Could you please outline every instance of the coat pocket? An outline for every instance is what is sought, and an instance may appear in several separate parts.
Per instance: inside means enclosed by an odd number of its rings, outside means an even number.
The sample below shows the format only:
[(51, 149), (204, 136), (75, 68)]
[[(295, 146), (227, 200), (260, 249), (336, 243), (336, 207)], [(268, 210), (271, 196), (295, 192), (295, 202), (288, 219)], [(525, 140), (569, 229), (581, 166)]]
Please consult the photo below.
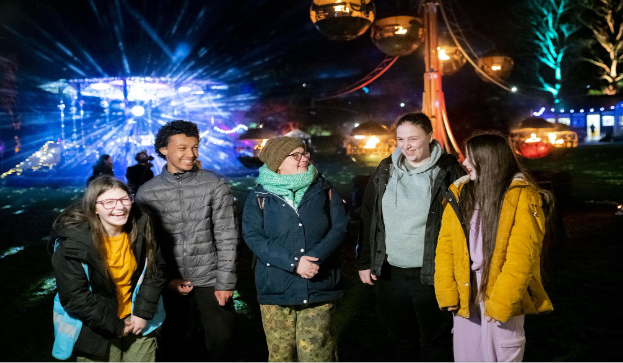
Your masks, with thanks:
[(522, 362), (525, 349), (526, 337), (522, 336), (517, 338), (512, 339), (502, 340), (499, 343), (499, 350), (498, 354), (497, 361), (504, 362)]
[(259, 295), (269, 295), (282, 294), (284, 291), (284, 278), (283, 274), (287, 273), (275, 267), (269, 266), (265, 263), (258, 260), (256, 267), (255, 279), (257, 290)]

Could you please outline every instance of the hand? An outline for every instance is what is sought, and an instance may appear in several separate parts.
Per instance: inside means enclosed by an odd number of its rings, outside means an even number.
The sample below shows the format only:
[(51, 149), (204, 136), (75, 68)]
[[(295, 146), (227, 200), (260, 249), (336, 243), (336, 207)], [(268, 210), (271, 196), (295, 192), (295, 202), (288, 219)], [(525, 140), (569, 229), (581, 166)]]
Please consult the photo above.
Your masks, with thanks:
[(500, 321), (491, 317), (487, 316), (485, 316), (487, 321), (488, 322), (499, 323)]
[(131, 333), (137, 335), (141, 333), (146, 324), (146, 320), (137, 316), (132, 315), (130, 319), (130, 321), (133, 325), (133, 327)]
[(233, 295), (233, 291), (223, 290), (215, 290), (215, 292), (214, 293), (220, 306), (225, 306), (229, 299), (231, 299)]
[(459, 306), (457, 305), (451, 305), (453, 306), (449, 306), (445, 309), (447, 309), (447, 311), (455, 311), (459, 309)]
[(311, 279), (317, 274), (319, 270), (319, 266), (312, 261), (318, 261), (319, 259), (315, 257), (307, 256), (302, 256), (297, 267), (296, 272), (298, 274), (302, 277), (307, 279)]
[(376, 281), (377, 277), (373, 274), (371, 274), (371, 270), (369, 269), (365, 269), (367, 270), (360, 270), (359, 272), (359, 276), (363, 284), (374, 285), (373, 281), (372, 280)]
[(176, 292), (181, 295), (187, 295), (192, 291), (193, 287), (191, 286), (191, 282), (180, 279), (174, 279), (169, 282), (168, 287), (172, 290)]
[(133, 327), (133, 323), (130, 321), (124, 321), (124, 325), (119, 328), (116, 333), (117, 337), (121, 338), (126, 336), (132, 331)]

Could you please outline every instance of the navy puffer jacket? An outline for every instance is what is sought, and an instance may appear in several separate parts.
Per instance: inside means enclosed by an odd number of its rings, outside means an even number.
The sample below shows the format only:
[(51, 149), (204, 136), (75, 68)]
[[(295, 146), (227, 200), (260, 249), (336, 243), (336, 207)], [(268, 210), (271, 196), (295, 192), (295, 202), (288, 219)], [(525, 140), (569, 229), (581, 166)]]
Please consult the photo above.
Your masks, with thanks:
[[(340, 284), (341, 274), (339, 252), (347, 232), (349, 217), (345, 203), (335, 189), (320, 175), (309, 187), (296, 210), (281, 197), (268, 192), (259, 184), (249, 196), (244, 207), (242, 230), (245, 241), (256, 256), (255, 279), (259, 304), (282, 305), (300, 305), (337, 300), (342, 294)], [(294, 271), (297, 263), (303, 255), (319, 258), (319, 273), (311, 279), (304, 279)]]

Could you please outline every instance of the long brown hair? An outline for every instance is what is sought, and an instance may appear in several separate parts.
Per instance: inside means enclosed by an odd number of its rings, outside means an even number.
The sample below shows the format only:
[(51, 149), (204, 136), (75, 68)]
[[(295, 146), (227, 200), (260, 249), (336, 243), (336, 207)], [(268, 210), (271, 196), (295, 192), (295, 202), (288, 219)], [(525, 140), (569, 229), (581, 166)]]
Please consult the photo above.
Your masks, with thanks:
[(487, 297), (487, 287), (489, 279), (491, 263), (496, 244), (498, 225), (504, 196), (516, 174), (522, 173), (525, 179), (538, 190), (539, 189), (534, 181), (521, 165), (518, 160), (506, 137), (499, 133), (493, 132), (488, 132), (472, 136), (466, 141), (465, 148), (468, 157), (476, 172), (477, 176), (475, 181), (470, 181), (464, 185), (461, 191), (460, 200), (461, 211), (465, 225), (469, 226), (476, 206), (478, 206), (483, 238), (482, 253), (483, 251), (482, 281), (475, 301), (484, 301)]
[[(55, 220), (52, 227), (53, 231), (60, 231), (75, 228), (83, 224), (88, 224), (92, 242), (100, 257), (104, 263), (107, 259), (107, 254), (105, 242), (106, 233), (99, 217), (96, 213), (96, 202), (98, 197), (109, 190), (114, 189), (121, 189), (130, 195), (128, 187), (121, 181), (109, 175), (103, 175), (93, 180), (89, 185), (81, 201), (68, 208), (59, 215)], [(148, 264), (147, 269), (150, 274), (155, 276), (157, 272), (155, 260), (155, 253), (156, 247), (152, 222), (148, 215), (147, 221), (143, 235), (146, 255)], [(130, 210), (128, 220), (123, 228), (123, 232), (127, 233), (131, 248), (134, 248), (139, 233), (138, 228), (138, 222), (140, 217), (147, 212), (143, 210), (137, 205), (133, 204)], [(138, 259), (141, 256), (134, 256)]]

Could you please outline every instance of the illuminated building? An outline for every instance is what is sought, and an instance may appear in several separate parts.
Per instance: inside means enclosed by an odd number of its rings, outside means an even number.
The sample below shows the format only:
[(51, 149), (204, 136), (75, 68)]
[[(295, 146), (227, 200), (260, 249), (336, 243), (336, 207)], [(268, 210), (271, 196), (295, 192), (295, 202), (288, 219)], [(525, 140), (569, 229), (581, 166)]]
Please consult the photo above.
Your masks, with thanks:
[(623, 97), (619, 95), (617, 96), (591, 96), (579, 98), (570, 98), (563, 101), (552, 106), (550, 105), (537, 108), (533, 115), (544, 119), (552, 123), (556, 123), (569, 126), (571, 131), (576, 131), (580, 143), (598, 141), (608, 135), (613, 136), (621, 134), (623, 130)]
[[(231, 115), (245, 113), (254, 97), (250, 94), (230, 93), (227, 84), (204, 80), (175, 81), (171, 79), (159, 77), (128, 77), (122, 78), (109, 77), (99, 78), (61, 80), (45, 84), (39, 87), (58, 96), (58, 111), (45, 113), (45, 125), (50, 131), (37, 135), (38, 145), (32, 145), (42, 150), (53, 143), (60, 153), (53, 163), (45, 159), (39, 168), (39, 160), (17, 154), (12, 161), (16, 166), (1, 176), (14, 185), (45, 183), (41, 180), (48, 179), (63, 184), (83, 185), (90, 174), (92, 166), (101, 154), (112, 155), (115, 176), (123, 180), (127, 167), (134, 164), (133, 156), (139, 151), (146, 149), (150, 155), (157, 156), (153, 146), (155, 135), (160, 127), (170, 121), (181, 119), (194, 122), (198, 125), (201, 137), (200, 156), (206, 168), (218, 171), (241, 171), (242, 166), (233, 155), (233, 147), (238, 135), (246, 129), (245, 125), (237, 123), (242, 119)], [(160, 173), (165, 162), (161, 157), (153, 161), (155, 174)]]

